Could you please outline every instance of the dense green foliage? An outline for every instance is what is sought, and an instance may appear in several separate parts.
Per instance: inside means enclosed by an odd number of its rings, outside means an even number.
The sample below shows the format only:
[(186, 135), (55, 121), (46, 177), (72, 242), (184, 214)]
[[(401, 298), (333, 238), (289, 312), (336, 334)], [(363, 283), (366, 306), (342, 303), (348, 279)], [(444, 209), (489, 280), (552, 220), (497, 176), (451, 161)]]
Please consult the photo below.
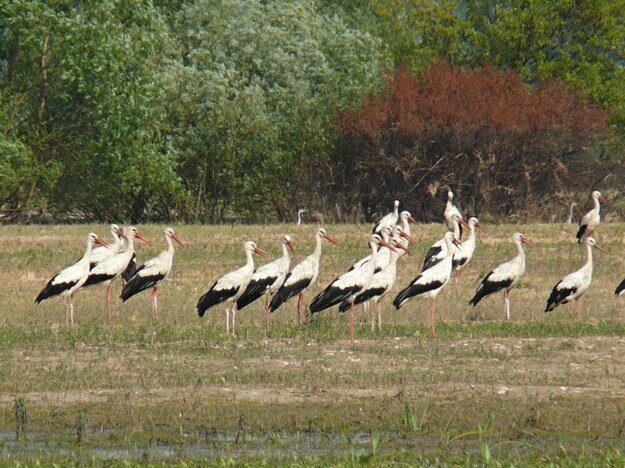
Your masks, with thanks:
[[(478, 68), (486, 63), (519, 76), (528, 87), (536, 86), (545, 80), (558, 80), (574, 95), (608, 111), (615, 136), (622, 137), (625, 118), (625, 0), (598, 0), (582, 3), (565, 0), (414, 1), (400, 0), (363, 2), (204, 0), (167, 2), (71, 0), (0, 0), (0, 208), (11, 220), (25, 212), (27, 218), (43, 210), (62, 217), (108, 220), (180, 219), (205, 221), (291, 219), (296, 205), (305, 205), (337, 218), (384, 210), (391, 194), (364, 208), (352, 197), (342, 197), (353, 157), (340, 142), (346, 141), (337, 117), (358, 109), (373, 96), (383, 96), (396, 67), (404, 65), (418, 75), (439, 62)], [(594, 149), (585, 153), (595, 180), (605, 189), (616, 186), (619, 179), (605, 179), (624, 154), (618, 142), (603, 131), (599, 144), (594, 137), (579, 144)], [(608, 146), (610, 159), (596, 166)], [(450, 168), (444, 180), (453, 180), (457, 168)], [(419, 205), (407, 203), (408, 207), (418, 212)]]

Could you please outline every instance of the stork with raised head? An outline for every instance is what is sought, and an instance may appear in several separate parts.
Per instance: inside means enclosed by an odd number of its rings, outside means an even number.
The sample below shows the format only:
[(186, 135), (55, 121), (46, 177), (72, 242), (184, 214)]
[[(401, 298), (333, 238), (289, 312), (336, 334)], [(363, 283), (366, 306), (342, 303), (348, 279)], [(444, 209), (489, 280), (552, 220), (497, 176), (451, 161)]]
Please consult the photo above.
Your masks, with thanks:
[[(369, 301), (373, 301), (373, 310), (372, 331), (374, 331), (377, 317), (378, 328), (381, 332), (381, 305), (380, 301), (393, 287), (396, 281), (397, 263), (401, 253), (408, 252), (407, 246), (402, 243), (399, 237), (395, 236), (391, 239), (390, 244), (396, 249), (392, 250), (388, 249), (390, 256), (388, 264), (382, 269), (374, 274), (370, 282), (354, 297), (353, 306), (363, 303), (367, 304)], [(343, 312), (347, 310), (351, 305), (348, 300), (344, 300), (339, 307), (339, 311)]]
[(442, 260), (430, 268), (422, 272), (415, 278), (411, 282), (408, 286), (398, 293), (393, 302), (394, 306), (399, 309), (411, 298), (417, 296), (423, 296), (431, 299), (430, 311), (431, 331), (434, 338), (436, 334), (435, 303), (435, 298), (450, 279), (452, 271), (452, 262), (454, 249), (454, 245), (458, 246), (460, 243), (454, 237), (454, 233), (447, 231), (443, 239), (446, 245), (445, 251), (447, 255)]
[(505, 305), (505, 313), (508, 320), (510, 319), (510, 312), (509, 293), (518, 283), (523, 275), (526, 267), (525, 254), (522, 244), (529, 245), (529, 239), (520, 233), (516, 233), (511, 237), (517, 248), (518, 253), (516, 257), (506, 262), (499, 265), (488, 273), (481, 282), (476, 291), (475, 295), (468, 304), (475, 306), (485, 297), (492, 294), (503, 290), (504, 301)]
[[(448, 199), (444, 212), (444, 216), (447, 227), (449, 231), (454, 231), (455, 227), (452, 217), (456, 216), (460, 219), (463, 219), (461, 212), (453, 202), (454, 195), (450, 188), (448, 191)], [(459, 234), (455, 239), (460, 240), (462, 236), (462, 228), (463, 227), (459, 226)]]
[(322, 240), (326, 240), (334, 245), (338, 245), (338, 241), (332, 237), (328, 235), (325, 229), (321, 227), (315, 231), (315, 249), (312, 254), (307, 257), (293, 268), (287, 275), (284, 281), (272, 298), (270, 302), (269, 309), (271, 313), (275, 312), (281, 305), (293, 297), (299, 295), (297, 308), (298, 316), (298, 323), (302, 324), (305, 320), (304, 294), (317, 280), (319, 272), (322, 244)]
[[(147, 261), (137, 269), (133, 276), (127, 281), (122, 290), (120, 297), (124, 302), (136, 294), (147, 289), (152, 288), (151, 300), (152, 304), (152, 313), (155, 318), (158, 314), (158, 295), (157, 288), (168, 276), (172, 268), (174, 252), (174, 247), (173, 240), (181, 246), (184, 245), (181, 239), (177, 236), (172, 228), (167, 227), (164, 232), (167, 248), (157, 256)], [(129, 242), (129, 249), (131, 247)]]
[(218, 279), (204, 295), (199, 298), (197, 305), (198, 316), (202, 317), (209, 308), (222, 302), (227, 301), (226, 314), (226, 333), (230, 335), (230, 325), (232, 321), (232, 334), (236, 335), (236, 322), (237, 300), (243, 293), (251, 279), (254, 271), (254, 266), (253, 253), (268, 257), (268, 253), (261, 249), (252, 241), (246, 241), (244, 244), (244, 249), (247, 259), (246, 264), (242, 267), (225, 275)]
[(587, 256), (586, 262), (582, 268), (566, 276), (555, 285), (549, 297), (545, 308), (545, 312), (551, 311), (561, 304), (565, 304), (571, 301), (575, 301), (575, 306), (576, 316), (579, 317), (579, 299), (590, 286), (592, 280), (593, 266), (592, 249), (595, 248), (605, 253), (608, 253), (597, 244), (593, 237), (587, 237), (584, 242)]
[(90, 269), (94, 269), (95, 265), (117, 254), (122, 246), (122, 239), (124, 235), (123, 230), (116, 224), (111, 224), (110, 229), (111, 235), (113, 239), (113, 243), (108, 246), (101, 246), (93, 248), (90, 257)]
[(87, 243), (85, 253), (77, 263), (63, 270), (54, 276), (41, 291), (35, 299), (35, 303), (39, 304), (47, 299), (57, 295), (62, 295), (67, 298), (66, 309), (66, 323), (74, 326), (74, 311), (73, 298), (77, 291), (83, 286), (89, 275), (90, 258), (94, 244), (108, 246), (107, 242), (101, 239), (94, 233), (87, 234)]
[(572, 224), (573, 222), (574, 213), (574, 209), (577, 205), (577, 203), (573, 201), (574, 202), (571, 202), (569, 210), (569, 215), (567, 220), (567, 224)]
[(600, 223), (600, 202), (607, 205), (607, 200), (603, 197), (599, 191), (593, 191), (591, 195), (593, 202), (593, 209), (583, 216), (579, 223), (579, 228), (576, 237), (580, 245), (586, 240), (585, 239), (592, 235), (597, 227)]
[(88, 278), (84, 284), (85, 287), (102, 283), (106, 284), (106, 295), (107, 315), (109, 324), (112, 318), (110, 302), (113, 281), (125, 271), (134, 254), (134, 239), (137, 238), (146, 243), (150, 242), (148, 238), (141, 233), (134, 227), (128, 227), (123, 234), (127, 244), (126, 249), (107, 259), (100, 262), (94, 267), (91, 270)]
[(399, 213), (398, 209), (400, 204), (399, 200), (394, 200), (394, 210), (386, 215), (373, 227), (372, 232), (374, 234), (379, 234), (385, 226), (394, 226), (397, 222), (399, 217)]
[(456, 251), (453, 258), (453, 267), (457, 274), (461, 272), (471, 259), (474, 253), (476, 246), (476, 228), (482, 229), (478, 219), (472, 216), (467, 223), (469, 232), (469, 234), (461, 244), (461, 248)]
[(347, 312), (350, 337), (352, 343), (354, 340), (354, 331), (353, 308), (355, 295), (368, 285), (374, 273), (376, 258), (378, 251), (378, 246), (382, 245), (392, 250), (396, 250), (392, 245), (387, 242), (378, 234), (372, 234), (369, 239), (369, 243), (372, 253), (371, 260), (360, 268), (348, 271), (335, 279), (322, 291), (314, 298), (309, 307), (310, 312), (314, 314), (344, 301), (348, 302)]
[(237, 310), (241, 310), (247, 305), (264, 295), (265, 297), (264, 309), (265, 315), (265, 337), (266, 339), (269, 327), (269, 299), (280, 287), (284, 282), (289, 270), (291, 259), (289, 253), (289, 249), (294, 253), (294, 247), (290, 236), (286, 233), (281, 239), (282, 256), (273, 261), (259, 267), (253, 274), (250, 281), (242, 295), (237, 300)]
[(302, 224), (302, 217), (303, 213), (307, 212), (307, 210), (305, 209), (298, 209), (297, 214), (297, 224), (298, 226)]
[[(427, 270), (447, 258), (447, 244), (444, 237), (433, 244), (427, 252), (423, 261), (422, 272)], [(460, 238), (460, 225), (469, 226), (461, 217), (457, 212), (451, 216), (452, 231), (454, 239), (459, 242)], [(451, 252), (458, 251), (455, 248)]]

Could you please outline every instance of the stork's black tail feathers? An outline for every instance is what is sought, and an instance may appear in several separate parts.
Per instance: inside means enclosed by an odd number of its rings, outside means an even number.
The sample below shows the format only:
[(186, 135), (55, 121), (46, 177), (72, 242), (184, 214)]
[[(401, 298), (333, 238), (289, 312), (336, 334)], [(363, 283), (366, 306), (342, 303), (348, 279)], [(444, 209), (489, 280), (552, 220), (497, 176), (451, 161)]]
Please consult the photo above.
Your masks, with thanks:
[(239, 310), (243, 308), (256, 300), (262, 296), (276, 279), (274, 276), (270, 278), (263, 278), (258, 280), (254, 280), (250, 281), (242, 295), (237, 299), (237, 309)]
[(625, 292), (625, 278), (617, 287), (615, 290), (615, 294), (618, 296)]

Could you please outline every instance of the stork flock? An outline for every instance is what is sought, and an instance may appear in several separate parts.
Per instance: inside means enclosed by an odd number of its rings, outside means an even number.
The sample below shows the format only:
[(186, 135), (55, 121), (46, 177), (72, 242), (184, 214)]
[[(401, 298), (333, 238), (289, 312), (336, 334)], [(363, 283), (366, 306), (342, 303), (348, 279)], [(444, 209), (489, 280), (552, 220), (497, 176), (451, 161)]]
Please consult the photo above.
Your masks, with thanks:
[[(399, 211), (400, 202), (396, 200), (393, 209), (374, 226), (368, 240), (370, 254), (354, 263), (332, 281), (312, 299), (306, 312), (304, 294), (318, 281), (323, 241), (338, 245), (338, 241), (321, 227), (315, 230), (315, 250), (291, 269), (291, 255), (296, 249), (291, 235), (284, 234), (280, 241), (282, 256), (256, 269), (253, 255), (270, 256), (253, 241), (244, 242), (245, 265), (218, 278), (197, 301), (197, 313), (202, 318), (210, 308), (226, 302), (226, 333), (236, 335), (236, 313), (258, 299), (264, 298), (264, 329), (266, 338), (270, 325), (270, 315), (293, 297), (298, 296), (297, 315), (298, 324), (304, 324), (313, 315), (337, 305), (340, 312), (346, 312), (350, 338), (354, 342), (354, 308), (362, 303), (366, 309), (371, 308), (373, 330), (382, 326), (381, 301), (395, 286), (398, 262), (414, 242), (410, 225), (418, 223), (408, 211)], [(143, 290), (151, 289), (152, 311), (155, 317), (158, 313), (157, 288), (170, 274), (174, 252), (173, 240), (182, 246), (183, 242), (170, 227), (164, 230), (167, 248), (156, 257), (137, 267), (134, 240), (138, 239), (146, 243), (151, 241), (134, 227), (121, 228), (113, 223), (111, 227), (112, 245), (93, 233), (88, 233), (85, 253), (77, 263), (63, 270), (51, 279), (35, 299), (36, 304), (60, 294), (67, 298), (66, 315), (68, 324), (74, 324), (74, 296), (82, 288), (98, 284), (106, 285), (107, 320), (111, 321), (111, 290), (113, 281), (120, 276), (123, 286), (120, 297), (124, 302)], [(392, 302), (398, 310), (415, 297), (430, 298), (429, 318), (432, 337), (436, 335), (436, 298), (449, 282), (452, 275), (459, 277), (472, 258), (477, 246), (477, 230), (482, 228), (477, 218), (471, 216), (467, 222), (454, 202), (454, 193), (449, 189), (443, 215), (447, 229), (426, 253), (420, 273), (398, 292)], [(559, 305), (573, 302), (579, 315), (579, 299), (591, 286), (593, 267), (592, 249), (604, 251), (592, 236), (600, 223), (600, 203), (608, 203), (597, 190), (591, 196), (594, 208), (581, 219), (576, 238), (586, 249), (586, 262), (580, 269), (566, 276), (554, 286), (547, 300), (545, 312), (553, 311)], [(525, 273), (526, 261), (523, 245), (532, 245), (527, 237), (517, 232), (511, 237), (518, 253), (515, 257), (495, 267), (484, 276), (468, 304), (475, 306), (488, 296), (498, 292), (503, 292), (505, 316), (510, 319), (510, 293)], [(615, 290), (616, 295), (625, 294), (625, 279)], [(301, 209), (298, 215), (298, 225), (301, 221)]]

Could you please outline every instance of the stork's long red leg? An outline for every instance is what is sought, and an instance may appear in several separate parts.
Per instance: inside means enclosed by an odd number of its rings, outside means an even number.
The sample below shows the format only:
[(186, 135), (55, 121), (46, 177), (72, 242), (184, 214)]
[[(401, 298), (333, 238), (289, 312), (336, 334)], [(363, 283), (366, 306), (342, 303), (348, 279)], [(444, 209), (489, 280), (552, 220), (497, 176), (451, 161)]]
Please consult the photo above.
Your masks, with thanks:
[(270, 320), (269, 309), (269, 294), (265, 294), (265, 301), (264, 305), (265, 317), (265, 339), (267, 339), (269, 327)]

